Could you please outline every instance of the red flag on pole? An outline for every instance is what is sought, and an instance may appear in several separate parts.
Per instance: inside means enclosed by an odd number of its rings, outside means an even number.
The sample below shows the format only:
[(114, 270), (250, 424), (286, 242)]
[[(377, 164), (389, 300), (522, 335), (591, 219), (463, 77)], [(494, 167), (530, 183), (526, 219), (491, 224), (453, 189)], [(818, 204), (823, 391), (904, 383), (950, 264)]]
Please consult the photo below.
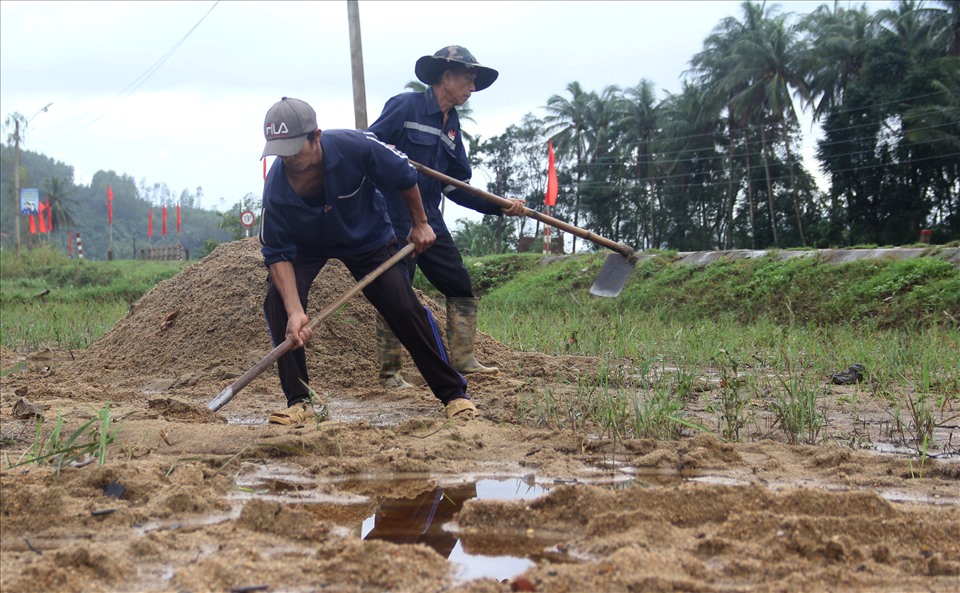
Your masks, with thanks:
[(552, 145), (552, 141), (548, 140), (548, 158), (549, 164), (547, 186), (545, 198), (545, 204), (551, 207), (555, 205), (558, 194), (558, 183), (555, 165), (555, 157)]
[(113, 197), (112, 186), (108, 185), (107, 195), (108, 199), (108, 225), (112, 225), (112, 205)]
[(42, 201), (38, 203), (39, 232), (43, 234), (47, 233), (47, 228), (45, 211), (47, 207)]
[(167, 210), (165, 205), (163, 205), (162, 208), (162, 236), (166, 235)]
[(181, 231), (181, 212), (180, 205), (178, 202), (177, 206), (176, 215), (176, 226), (178, 235)]
[(49, 197), (46, 202), (47, 214), (47, 223), (48, 231), (52, 233), (53, 232), (52, 217), (52, 210)]
[(152, 206), (149, 210), (148, 217), (148, 238), (152, 238), (153, 234), (153, 225)]
[(72, 229), (68, 234), (67, 241), (68, 253), (72, 255), (73, 251), (73, 243), (72, 238), (73, 234)]
[(30, 233), (32, 234), (37, 234), (36, 220), (34, 215), (30, 213), (29, 218), (29, 225)]

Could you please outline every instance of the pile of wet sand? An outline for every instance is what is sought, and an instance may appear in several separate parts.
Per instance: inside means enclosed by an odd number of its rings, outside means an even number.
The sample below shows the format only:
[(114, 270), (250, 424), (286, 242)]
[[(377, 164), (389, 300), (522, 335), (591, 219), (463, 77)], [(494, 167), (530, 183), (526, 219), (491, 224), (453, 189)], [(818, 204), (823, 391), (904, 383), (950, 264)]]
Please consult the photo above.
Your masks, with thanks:
[[(62, 382), (81, 381), (103, 387), (115, 401), (136, 393), (145, 394), (202, 386), (209, 392), (215, 384), (224, 387), (255, 365), (273, 348), (262, 312), (267, 275), (255, 237), (219, 245), (210, 255), (148, 291), (111, 330), (60, 370)], [(376, 387), (378, 368), (375, 340), (375, 310), (361, 293), (316, 327), (307, 355), (309, 375), (326, 389)], [(338, 260), (328, 262), (310, 290), (308, 314), (313, 316), (353, 286), (356, 281)], [(503, 360), (512, 357), (510, 349), (481, 332), (476, 343), (480, 360)], [(429, 307), (442, 331), (446, 322), (445, 306), (417, 291), (422, 303)], [(408, 355), (404, 353), (404, 375), (415, 384), (425, 384)], [(262, 373), (275, 380), (275, 367)]]

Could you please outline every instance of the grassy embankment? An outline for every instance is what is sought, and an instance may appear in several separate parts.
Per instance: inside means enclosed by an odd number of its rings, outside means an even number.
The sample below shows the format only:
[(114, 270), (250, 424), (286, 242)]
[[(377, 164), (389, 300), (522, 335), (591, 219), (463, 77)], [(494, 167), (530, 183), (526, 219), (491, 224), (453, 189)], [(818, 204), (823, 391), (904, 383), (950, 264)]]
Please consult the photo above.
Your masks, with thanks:
[[(739, 440), (755, 408), (771, 410), (777, 429), (793, 442), (816, 442), (824, 437), (826, 385), (832, 375), (854, 363), (864, 364), (867, 388), (856, 392), (880, 396), (903, 443), (923, 452), (932, 445), (937, 427), (956, 420), (960, 396), (960, 268), (934, 257), (899, 261), (869, 260), (832, 265), (809, 257), (780, 261), (770, 258), (720, 262), (703, 267), (676, 266), (668, 253), (639, 264), (619, 298), (598, 298), (587, 294), (606, 257), (603, 253), (568, 259), (544, 266), (536, 254), (481, 258), (467, 262), (478, 287), (484, 292), (481, 329), (516, 349), (549, 353), (595, 355), (607, 361), (597, 376), (580, 378), (574, 403), (551, 401), (550, 394), (524, 402), (521, 416), (536, 424), (577, 428), (585, 419), (616, 435), (675, 437), (684, 429), (708, 429), (726, 439)], [(687, 411), (697, 403), (705, 405), (711, 427), (691, 424)], [(701, 398), (702, 380), (707, 374), (724, 386)]]
[(24, 251), (19, 258), (9, 249), (0, 253), (0, 342), (9, 349), (25, 353), (45, 348), (60, 350), (84, 349), (105, 333), (128, 311), (129, 307), (160, 281), (172, 277), (182, 269), (185, 263), (124, 260), (109, 262), (85, 260), (71, 260), (62, 254), (45, 249)]
[[(873, 391), (904, 415), (904, 424), (918, 445), (932, 437), (934, 426), (960, 402), (960, 269), (937, 258), (829, 264), (807, 258), (780, 261), (756, 259), (714, 263), (702, 268), (674, 265), (668, 253), (638, 264), (622, 294), (614, 299), (592, 297), (587, 290), (599, 273), (605, 253), (566, 258), (543, 266), (536, 254), (493, 256), (467, 261), (479, 293), (483, 295), (479, 328), (514, 349), (598, 356), (606, 362), (597, 376), (580, 378), (574, 407), (551, 400), (551, 394), (522, 403), (519, 416), (530, 423), (580, 428), (588, 421), (617, 434), (668, 437), (692, 426), (683, 411), (696, 396), (697, 382), (707, 373), (724, 380), (718, 401), (710, 404), (718, 435), (737, 440), (751, 407), (766, 396), (783, 431), (794, 441), (814, 441), (823, 423), (823, 384), (830, 375), (857, 361), (865, 366)], [(17, 258), (3, 251), (0, 274), (2, 345), (24, 353), (42, 348), (82, 349), (108, 330), (149, 288), (179, 272), (184, 264), (173, 262), (80, 262), (37, 249)], [(415, 284), (429, 294), (431, 289), (419, 275)]]

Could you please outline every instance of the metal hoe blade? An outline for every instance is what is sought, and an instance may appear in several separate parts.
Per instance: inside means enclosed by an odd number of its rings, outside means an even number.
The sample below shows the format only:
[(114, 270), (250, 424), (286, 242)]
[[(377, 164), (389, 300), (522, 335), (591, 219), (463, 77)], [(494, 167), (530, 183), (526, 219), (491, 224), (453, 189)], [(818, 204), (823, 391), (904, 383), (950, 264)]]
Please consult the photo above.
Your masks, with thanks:
[(590, 289), (590, 293), (596, 296), (614, 298), (620, 294), (635, 266), (635, 261), (627, 258), (618, 253), (610, 253), (604, 263), (599, 275)]

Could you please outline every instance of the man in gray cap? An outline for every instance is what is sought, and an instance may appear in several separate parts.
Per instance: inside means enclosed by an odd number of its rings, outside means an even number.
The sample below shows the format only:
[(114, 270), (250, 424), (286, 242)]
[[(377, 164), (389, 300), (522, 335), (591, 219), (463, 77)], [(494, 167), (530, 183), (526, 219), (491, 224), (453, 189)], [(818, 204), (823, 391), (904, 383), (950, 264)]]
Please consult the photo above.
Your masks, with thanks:
[[(416, 62), (415, 73), (418, 79), (429, 86), (425, 92), (402, 93), (387, 100), (381, 116), (367, 129), (388, 145), (392, 145), (418, 163), (465, 182), (470, 180), (471, 168), (466, 154), (456, 107), (464, 104), (474, 92), (488, 88), (498, 77), (498, 71), (481, 65), (466, 48), (454, 45), (443, 48), (432, 55), (423, 56)], [(418, 183), (428, 221), (438, 237), (433, 247), (407, 263), (411, 281), (418, 265), (428, 281), (446, 297), (447, 327), (446, 335), (451, 361), (460, 373), (498, 373), (498, 368), (481, 365), (474, 355), (478, 299), (473, 293), (471, 279), (443, 218), (440, 207), (443, 194), (463, 206), (484, 214), (523, 216), (525, 202), (513, 199), (511, 208), (503, 208), (460, 189), (442, 186), (440, 181), (420, 172)], [(411, 387), (401, 376), (401, 352), (399, 343), (382, 319), (378, 318), (377, 335), (381, 379), (386, 386), (394, 388)], [(390, 200), (388, 195), (388, 211), (397, 237), (404, 237), (411, 227), (411, 219), (398, 200)]]
[[(436, 235), (428, 223), (418, 189), (416, 173), (405, 157), (370, 135), (356, 130), (319, 130), (315, 112), (305, 101), (285, 97), (268, 110), (264, 124), (266, 143), (262, 156), (277, 155), (264, 183), (260, 235), (261, 250), (269, 273), (264, 312), (274, 346), (290, 339), (295, 347), (277, 360), (281, 386), (287, 401), (287, 409), (270, 415), (270, 423), (299, 424), (308, 418), (309, 387), (304, 346), (313, 336), (306, 313), (307, 299), (311, 284), (330, 257), (339, 259), (358, 281), (398, 252), (398, 240), (386, 215), (385, 190), (413, 222), (403, 240), (415, 244), (415, 253), (424, 253), (433, 243)], [(466, 395), (466, 381), (450, 364), (430, 310), (421, 305), (401, 263), (385, 271), (362, 290), (409, 352), (436, 397), (443, 403), (448, 417), (474, 415), (477, 410)]]

